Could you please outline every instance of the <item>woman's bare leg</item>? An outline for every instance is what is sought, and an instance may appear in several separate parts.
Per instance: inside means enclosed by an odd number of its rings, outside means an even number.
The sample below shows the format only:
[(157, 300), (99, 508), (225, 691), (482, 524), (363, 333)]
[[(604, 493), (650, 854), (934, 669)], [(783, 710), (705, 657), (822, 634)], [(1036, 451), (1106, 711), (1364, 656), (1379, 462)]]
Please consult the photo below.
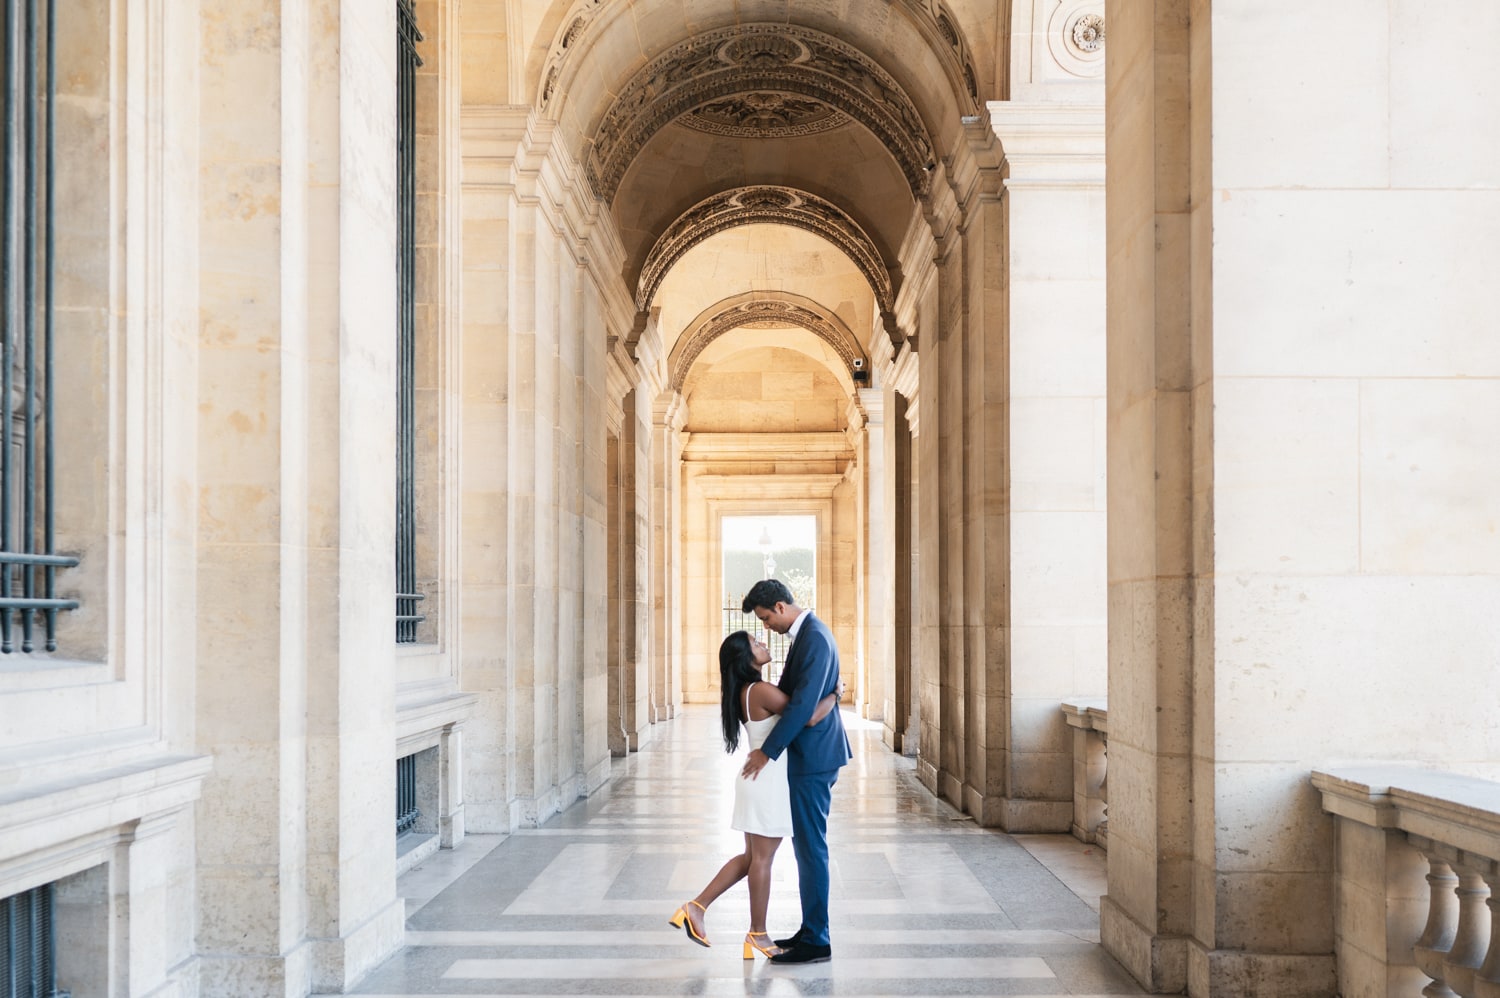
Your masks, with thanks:
[(751, 932), (765, 932), (772, 866), (775, 853), (781, 841), (781, 837), (769, 837), (747, 833), (748, 881), (750, 900)]
[(746, 875), (750, 867), (750, 840), (752, 836), (746, 833), (747, 848), (745, 853), (735, 856), (726, 862), (694, 900), (705, 911), (700, 911), (691, 905), (685, 907), (685, 911), (700, 936), (706, 936), (702, 922), (702, 917), (709, 905)]

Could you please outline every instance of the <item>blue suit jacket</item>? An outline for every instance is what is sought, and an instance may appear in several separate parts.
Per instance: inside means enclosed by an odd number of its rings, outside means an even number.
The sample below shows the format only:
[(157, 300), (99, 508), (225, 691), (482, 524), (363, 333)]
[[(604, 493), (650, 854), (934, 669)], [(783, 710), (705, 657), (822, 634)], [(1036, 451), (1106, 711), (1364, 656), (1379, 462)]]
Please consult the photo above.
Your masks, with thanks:
[(760, 749), (774, 760), (786, 749), (789, 776), (835, 770), (847, 764), (852, 754), (839, 710), (834, 708), (821, 722), (810, 728), (806, 726), (821, 699), (836, 689), (839, 679), (839, 655), (831, 633), (824, 623), (809, 612), (800, 627), (778, 686), (789, 698), (788, 705)]

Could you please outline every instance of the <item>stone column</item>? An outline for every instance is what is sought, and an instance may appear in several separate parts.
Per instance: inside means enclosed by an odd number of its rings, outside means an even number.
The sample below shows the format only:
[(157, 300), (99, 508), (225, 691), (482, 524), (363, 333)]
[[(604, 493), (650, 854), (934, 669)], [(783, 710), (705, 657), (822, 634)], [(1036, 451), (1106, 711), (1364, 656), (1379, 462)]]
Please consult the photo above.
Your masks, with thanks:
[(973, 122), (940, 179), (947, 192), (935, 214), (937, 309), (933, 324), (918, 331), (925, 432), (919, 445), (921, 594), (929, 612), (922, 614), (924, 687), (920, 775), (942, 796), (989, 825), (1003, 821), (1009, 600), (1008, 581), (1009, 534), (1007, 501), (1008, 357), (1004, 243), (1005, 217), (999, 189), (998, 150), (993, 133)]
[(583, 792), (588, 794), (608, 778), (611, 757), (606, 728), (609, 677), (607, 612), (609, 584), (601, 568), (607, 561), (609, 530), (606, 494), (607, 480), (608, 399), (605, 394), (609, 322), (600, 289), (593, 273), (585, 266), (578, 274), (582, 285), (581, 374), (579, 386), (583, 440), (581, 477), (583, 497), (579, 552), (582, 591), (577, 626), (582, 637), (580, 695), (577, 707), (581, 721)]
[(1194, 850), (1192, 765), (1194, 634), (1198, 578), (1211, 552), (1195, 547), (1208, 513), (1197, 503), (1210, 468), (1208, 420), (1194, 428), (1194, 409), (1207, 416), (1206, 355), (1195, 356), (1192, 297), (1200, 282), (1192, 252), (1192, 207), (1209, 201), (1193, 196), (1188, 168), (1194, 133), (1184, 108), (1202, 111), (1194, 97), (1207, 95), (1207, 80), (1190, 71), (1194, 29), (1205, 42), (1206, 25), (1190, 24), (1190, 0), (1156, 0), (1150, 4), (1114, 3), (1108, 9), (1107, 189), (1108, 287), (1108, 608), (1110, 741), (1109, 748), (1109, 890), (1101, 911), (1101, 935), (1107, 948), (1152, 992), (1177, 992), (1187, 985), (1187, 938), (1193, 927)]
[(656, 582), (650, 594), (653, 630), (652, 723), (671, 720), (680, 705), (682, 685), (677, 659), (682, 625), (679, 561), (681, 454), (680, 432), (685, 412), (682, 396), (673, 389), (658, 394), (652, 406), (652, 524), (650, 577)]
[[(311, 6), (210, 2), (201, 7), (200, 132), (200, 260), (197, 728), (200, 746), (216, 758), (198, 818), (200, 984), (206, 993), (282, 996), (341, 990), (399, 944), (405, 912), (394, 890), (394, 503), (395, 292), (394, 9), (323, 0)], [(247, 85), (275, 98), (245, 103)]]
[(515, 319), (510, 303), (517, 245), (509, 156), (524, 134), (524, 109), (465, 109), (462, 122), (464, 180), (461, 189), (462, 318), (456, 369), (460, 380), (460, 450), (458, 460), (462, 513), (458, 528), (462, 688), (478, 697), (464, 747), (465, 818), (468, 831), (509, 832), (513, 827), (509, 803), (514, 787), (515, 702), (509, 692), (514, 679), (510, 632), (516, 624), (511, 612), (511, 469), (508, 454), (515, 400), (510, 396), (511, 369), (510, 328)]
[[(400, 945), (404, 928), (405, 903), (395, 895), (393, 830), (395, 725), (394, 594), (395, 479), (396, 291), (388, 276), (395, 271), (396, 215), (396, 12), (353, 0), (317, 0), (308, 23), (309, 68), (308, 310), (306, 416), (308, 492), (307, 647), (307, 853), (309, 896), (306, 931), (313, 948), (313, 990), (342, 991)], [(338, 60), (318, 57), (336, 51)]]
[(858, 609), (861, 657), (855, 703), (862, 718), (881, 722), (889, 698), (889, 686), (894, 677), (892, 608), (894, 589), (891, 581), (894, 558), (886, 482), (889, 467), (886, 463), (885, 390), (880, 388), (857, 388), (857, 403), (865, 422), (856, 442), (856, 463), (859, 471), (862, 520), (858, 585), (859, 598)]
[(1010, 637), (1007, 744), (1000, 825), (1013, 832), (1065, 831), (1071, 822), (1072, 753), (1059, 703), (1073, 696), (1103, 696), (1107, 685), (1104, 406), (1105, 383), (1104, 244), (1104, 111), (1102, 103), (993, 103), (989, 105), (991, 126), (1004, 147), (1009, 328), (1008, 446), (1010, 534)]

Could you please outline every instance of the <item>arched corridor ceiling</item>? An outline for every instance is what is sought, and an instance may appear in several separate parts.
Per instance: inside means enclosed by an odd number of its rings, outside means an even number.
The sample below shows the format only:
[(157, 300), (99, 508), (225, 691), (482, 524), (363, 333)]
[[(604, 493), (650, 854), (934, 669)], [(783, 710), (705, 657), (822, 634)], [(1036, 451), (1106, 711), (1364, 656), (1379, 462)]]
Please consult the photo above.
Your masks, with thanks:
[(782, 224), (751, 223), (724, 230), (694, 244), (673, 266), (661, 283), (654, 308), (663, 351), (662, 381), (672, 380), (670, 358), (679, 351), (679, 340), (727, 304), (745, 301), (755, 296), (810, 302), (848, 330), (855, 340), (865, 340), (880, 319), (875, 297), (865, 276), (846, 255), (819, 234)]
[[(741, 187), (785, 187), (826, 202), (825, 218), (839, 218), (838, 229), (865, 237), (833, 240), (860, 263), (884, 312), (890, 310), (897, 284), (896, 253), (920, 203), (927, 197), (938, 162), (959, 138), (963, 117), (977, 112), (986, 77), (976, 66), (963, 22), (943, 0), (903, 0), (815, 5), (776, 0), (580, 0), (556, 12), (549, 52), (536, 68), (540, 111), (558, 123), (558, 137), (574, 151), (593, 191), (608, 203), (626, 258), (623, 276), (642, 308), (649, 307), (671, 253), (652, 252), (659, 241), (674, 246), (703, 234), (685, 233), (681, 217), (704, 201)], [(976, 22), (993, 28), (994, 14), (981, 14)]]
[(647, 309), (667, 272), (693, 246), (716, 233), (732, 227), (761, 222), (785, 224), (820, 235), (848, 256), (869, 282), (881, 312), (889, 312), (893, 306), (892, 278), (877, 248), (861, 227), (836, 205), (813, 194), (779, 186), (734, 188), (702, 201), (677, 218), (659, 238), (648, 255), (640, 277), (636, 300), (637, 308)]
[(858, 368), (869, 369), (868, 358), (857, 337), (836, 315), (810, 299), (778, 292), (747, 292), (717, 303), (699, 315), (678, 340), (669, 357), (670, 383), (674, 389), (682, 390), (695, 363), (707, 348), (721, 337), (736, 332), (741, 343), (755, 344), (756, 336), (743, 334), (752, 330), (799, 328), (811, 333), (828, 346), (842, 363), (842, 382), (852, 389), (853, 381), (851, 372)]
[[(855, 47), (824, 33), (793, 24), (740, 24), (696, 35), (670, 49), (636, 72), (590, 131), (591, 145), (584, 167), (596, 194), (612, 202), (627, 168), (652, 136), (668, 123), (684, 116), (695, 124), (704, 117), (699, 107), (715, 107), (774, 94), (801, 101), (814, 115), (829, 116), (836, 110), (862, 124), (877, 137), (896, 160), (915, 198), (927, 194), (936, 151), (919, 111), (899, 83), (876, 62)], [(759, 118), (759, 123), (773, 130), (795, 127), (784, 115)], [(737, 119), (740, 127), (752, 127), (754, 116), (732, 113), (722, 116)]]

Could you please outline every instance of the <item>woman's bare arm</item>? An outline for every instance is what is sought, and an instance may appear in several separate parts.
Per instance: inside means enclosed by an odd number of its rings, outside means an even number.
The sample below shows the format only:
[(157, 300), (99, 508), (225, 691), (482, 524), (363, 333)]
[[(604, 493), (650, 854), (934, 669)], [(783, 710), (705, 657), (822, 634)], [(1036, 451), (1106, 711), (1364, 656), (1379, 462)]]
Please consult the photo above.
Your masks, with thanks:
[[(780, 689), (768, 682), (761, 682), (751, 689), (752, 702), (769, 713), (779, 715), (784, 711), (789, 699)], [(837, 689), (820, 700), (806, 726), (811, 727), (821, 722), (834, 709), (841, 698), (844, 688), (841, 680)]]

